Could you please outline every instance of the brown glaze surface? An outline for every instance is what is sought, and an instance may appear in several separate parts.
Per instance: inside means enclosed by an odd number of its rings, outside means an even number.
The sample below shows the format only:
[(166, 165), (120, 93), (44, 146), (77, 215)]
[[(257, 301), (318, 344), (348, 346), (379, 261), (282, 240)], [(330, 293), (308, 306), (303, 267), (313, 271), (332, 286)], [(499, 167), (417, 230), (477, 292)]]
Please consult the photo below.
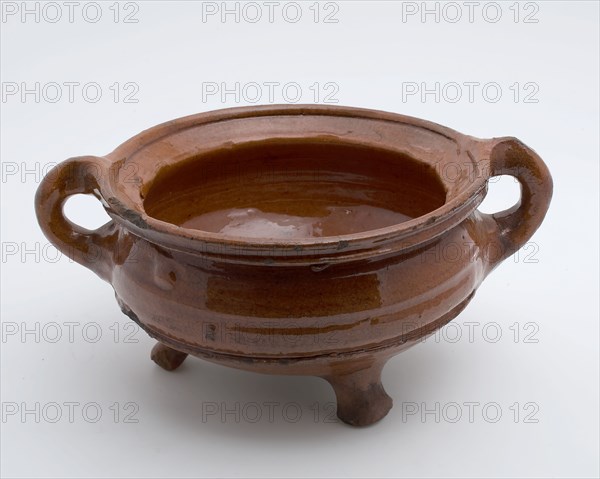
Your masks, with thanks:
[(362, 232), (395, 225), (431, 212), (445, 203), (445, 190), (432, 168), (416, 162), (405, 155), (376, 149), (336, 144), (286, 143), (272, 143), (267, 146), (251, 143), (192, 158), (176, 169), (166, 168), (151, 185), (143, 203), (147, 214), (160, 220), (187, 228), (247, 238), (300, 238), (332, 236)]
[[(164, 369), (176, 369), (189, 354), (230, 366), (267, 373), (318, 375), (328, 380), (336, 391), (339, 418), (352, 425), (367, 425), (384, 417), (392, 404), (379, 379), (386, 359), (415, 344), (455, 317), (464, 308), (487, 273), (526, 242), (542, 222), (551, 198), (552, 183), (548, 170), (537, 154), (514, 138), (476, 139), (426, 121), (389, 113), (351, 108), (308, 105), (238, 108), (207, 113), (174, 120), (141, 133), (104, 157), (78, 157), (65, 161), (46, 176), (36, 194), (36, 210), (43, 232), (59, 249), (112, 284), (122, 310), (159, 341), (151, 358)], [(62, 206), (69, 196), (79, 193), (95, 194), (113, 220), (96, 231), (87, 231), (63, 217)], [(521, 182), (522, 198), (513, 208), (490, 216), (476, 210), (486, 193), (489, 177), (502, 174), (514, 175)]]
[(281, 202), (272, 208), (261, 209), (252, 207), (223, 209), (200, 214), (188, 213), (186, 220), (178, 225), (184, 228), (220, 233), (225, 235), (249, 238), (300, 238), (333, 236), (356, 233), (391, 226), (413, 218), (409, 216), (389, 209), (360, 204), (330, 205), (318, 201), (308, 202), (299, 209), (296, 201)]

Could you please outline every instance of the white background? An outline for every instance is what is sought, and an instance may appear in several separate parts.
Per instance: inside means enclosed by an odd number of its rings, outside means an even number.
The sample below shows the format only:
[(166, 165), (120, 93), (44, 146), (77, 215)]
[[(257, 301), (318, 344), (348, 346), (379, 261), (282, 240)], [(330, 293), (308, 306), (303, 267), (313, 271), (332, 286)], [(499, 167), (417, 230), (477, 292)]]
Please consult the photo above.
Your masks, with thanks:
[[(494, 23), (498, 11), (481, 1), (470, 22), (468, 6), (458, 1), (463, 17), (453, 24), (457, 11), (438, 3), (440, 16), (402, 15), (421, 3), (389, 2), (321, 3), (316, 23), (314, 2), (301, 3), (302, 18), (293, 24), (294, 10), (276, 10), (271, 24), (264, 3), (262, 20), (252, 24), (256, 11), (242, 9), (240, 19), (215, 15), (202, 19), (202, 2), (137, 2), (134, 7), (101, 2), (101, 19), (93, 24), (96, 11), (78, 1), (72, 24), (62, 1), (62, 19), (52, 24), (57, 12), (40, 4), (40, 17), (12, 15), (2, 19), (2, 88), (8, 94), (16, 83), (19, 91), (2, 99), (2, 370), (2, 476), (7, 477), (371, 477), (598, 477), (598, 390), (598, 248), (599, 14), (597, 2), (500, 2), (502, 17)], [(226, 85), (272, 82), (300, 84), (303, 103), (315, 102), (311, 85), (333, 83), (338, 104), (386, 110), (421, 117), (478, 137), (514, 135), (535, 149), (546, 160), (555, 181), (554, 198), (548, 216), (526, 250), (508, 260), (488, 277), (467, 309), (440, 335), (391, 360), (383, 372), (384, 385), (396, 404), (388, 416), (377, 425), (359, 430), (325, 418), (335, 397), (328, 384), (318, 378), (265, 376), (224, 368), (191, 358), (175, 373), (166, 373), (148, 360), (153, 341), (133, 328), (117, 307), (110, 287), (81, 266), (56, 256), (36, 224), (32, 199), (45, 166), (72, 156), (107, 153), (140, 130), (183, 115), (249, 103), (233, 95), (202, 97), (207, 81)], [(512, 179), (492, 185), (484, 209), (494, 211), (514, 203), (519, 190)], [(102, 224), (104, 212), (92, 201), (69, 204), (69, 214), (85, 224)], [(98, 83), (103, 96), (94, 103), (76, 87), (72, 103), (63, 82)], [(440, 82), (440, 96), (403, 95), (413, 82), (430, 89)], [(483, 94), (481, 85), (497, 83), (503, 96), (495, 103), (492, 89)], [(33, 88), (40, 82), (40, 98), (21, 94), (21, 88)], [(463, 85), (463, 97), (455, 102), (451, 82)], [(464, 82), (480, 82), (471, 102)], [(62, 84), (62, 98), (53, 103), (57, 93), (49, 82)], [(122, 95), (135, 90), (136, 103), (125, 103)], [(138, 23), (123, 23), (124, 15), (131, 12)], [(323, 15), (333, 12), (337, 23), (325, 23)], [(272, 421), (264, 402), (275, 402)], [(272, 101), (285, 104), (280, 87)], [(66, 403), (76, 403), (71, 422)], [(260, 103), (270, 102), (266, 86)], [(475, 403), (472, 421), (466, 403)], [(94, 343), (97, 323), (103, 336)], [(76, 323), (70, 339), (68, 322)], [(99, 408), (103, 417), (91, 422)], [(257, 94), (246, 89), (246, 100)]]

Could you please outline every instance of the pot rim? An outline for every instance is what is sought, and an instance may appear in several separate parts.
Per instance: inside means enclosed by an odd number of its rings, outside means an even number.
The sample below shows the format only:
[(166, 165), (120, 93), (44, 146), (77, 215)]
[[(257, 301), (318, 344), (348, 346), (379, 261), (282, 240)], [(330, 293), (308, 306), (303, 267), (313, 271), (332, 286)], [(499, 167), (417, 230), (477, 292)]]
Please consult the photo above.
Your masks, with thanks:
[[(311, 263), (330, 263), (370, 257), (412, 248), (437, 237), (465, 219), (475, 210), (486, 194), (488, 175), (478, 173), (472, 182), (455, 196), (448, 198), (442, 206), (416, 218), (390, 226), (357, 233), (334, 236), (285, 239), (237, 237), (223, 234), (185, 228), (151, 217), (145, 212), (143, 201), (135, 202), (126, 194), (119, 194), (110, 182), (104, 182), (96, 193), (113, 219), (135, 234), (151, 242), (173, 250), (210, 256), (234, 256), (239, 261), (273, 263), (305, 262), (308, 257)], [(270, 116), (313, 115), (389, 121), (419, 128), (441, 135), (456, 144), (458, 153), (465, 150), (475, 169), (480, 172), (481, 168), (478, 163), (488, 159), (476, 159), (487, 141), (468, 136), (436, 123), (404, 115), (370, 109), (340, 106), (307, 104), (303, 105), (268, 105), (239, 107), (215, 110), (183, 117), (154, 126), (130, 138), (105, 157), (110, 163), (110, 169), (120, 168), (128, 158), (147, 146), (187, 129), (222, 121)]]

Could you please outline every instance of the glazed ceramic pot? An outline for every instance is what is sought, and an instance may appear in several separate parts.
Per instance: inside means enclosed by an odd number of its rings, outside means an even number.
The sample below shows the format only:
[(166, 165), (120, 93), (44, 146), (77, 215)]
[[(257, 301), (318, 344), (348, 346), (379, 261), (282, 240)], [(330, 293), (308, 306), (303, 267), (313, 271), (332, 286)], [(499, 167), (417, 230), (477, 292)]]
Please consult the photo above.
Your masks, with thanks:
[[(380, 382), (384, 362), (449, 322), (465, 307), (488, 272), (526, 243), (541, 223), (551, 200), (552, 178), (538, 154), (515, 138), (477, 139), (430, 122), (390, 113), (344, 107), (296, 105), (226, 109), (178, 119), (156, 126), (128, 140), (107, 156), (74, 157), (57, 166), (41, 181), (34, 204), (44, 235), (62, 252), (87, 267), (113, 286), (120, 309), (158, 341), (150, 356), (159, 366), (172, 371), (190, 354), (220, 364), (263, 373), (314, 375), (326, 379), (336, 391), (338, 418), (352, 425), (368, 425), (384, 417), (393, 404)], [(64, 200), (75, 194), (94, 194), (103, 205), (112, 221), (90, 232), (63, 216)], [(521, 184), (521, 199), (513, 208), (491, 215), (476, 210), (486, 194), (489, 178), (498, 175), (513, 175)]]

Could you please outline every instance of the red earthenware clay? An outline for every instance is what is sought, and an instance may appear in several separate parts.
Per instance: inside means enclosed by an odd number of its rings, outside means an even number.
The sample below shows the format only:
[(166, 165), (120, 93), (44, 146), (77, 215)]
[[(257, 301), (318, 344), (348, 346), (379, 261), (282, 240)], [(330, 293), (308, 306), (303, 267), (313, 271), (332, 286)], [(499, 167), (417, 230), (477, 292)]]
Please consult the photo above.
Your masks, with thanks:
[[(151, 358), (164, 369), (175, 370), (189, 354), (221, 364), (262, 373), (315, 375), (326, 379), (336, 391), (339, 419), (357, 427), (374, 423), (386, 415), (393, 403), (380, 382), (384, 362), (449, 322), (465, 307), (486, 275), (527, 241), (542, 222), (551, 199), (552, 181), (546, 166), (535, 152), (513, 137), (478, 139), (420, 119), (371, 110), (313, 105), (236, 108), (200, 114), (167, 122), (137, 135), (104, 157), (74, 157), (55, 167), (42, 181), (34, 202), (42, 231), (57, 248), (113, 285), (120, 308), (158, 341)], [(62, 209), (67, 197), (78, 194), (95, 194), (113, 220), (93, 232), (66, 219)], [(521, 184), (521, 200), (512, 208), (490, 216), (476, 209), (485, 196), (490, 176), (513, 175)]]

